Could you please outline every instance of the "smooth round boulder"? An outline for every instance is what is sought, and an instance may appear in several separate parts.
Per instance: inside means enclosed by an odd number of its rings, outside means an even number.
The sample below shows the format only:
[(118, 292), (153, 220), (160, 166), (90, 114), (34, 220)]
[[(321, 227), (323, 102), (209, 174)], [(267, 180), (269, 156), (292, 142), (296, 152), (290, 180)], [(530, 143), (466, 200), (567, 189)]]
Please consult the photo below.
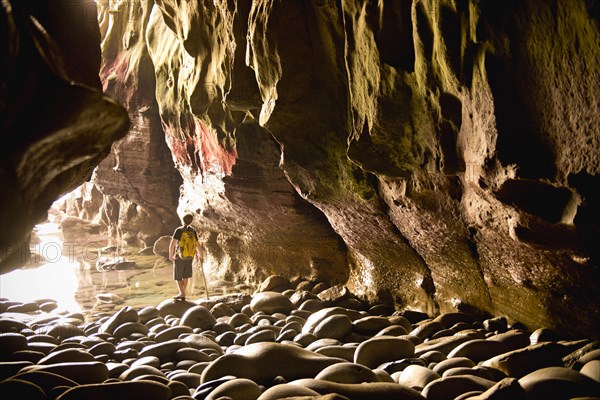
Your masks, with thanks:
[(447, 370), (453, 368), (462, 367), (466, 367), (470, 368), (475, 366), (475, 363), (471, 360), (465, 357), (456, 357), (452, 358), (449, 358), (438, 363), (435, 366), (432, 370), (440, 375), (441, 375)]
[(505, 344), (501, 342), (482, 339), (474, 339), (467, 342), (460, 344), (448, 353), (448, 358), (457, 357), (465, 357), (470, 359), (476, 363), (510, 351), (510, 348)]
[(520, 378), (534, 371), (544, 368), (562, 365), (562, 358), (570, 352), (563, 346), (557, 343), (551, 342), (544, 342), (516, 350), (510, 351), (496, 356), (482, 362), (483, 366), (494, 368), (501, 371), (510, 377)]
[(526, 394), (516, 378), (507, 377), (499, 381), (491, 387), (477, 395), (465, 397), (465, 400), (515, 400), (526, 400)]
[(423, 321), (412, 330), (409, 334), (418, 337), (423, 340), (430, 338), (437, 332), (446, 328), (439, 321), (431, 320), (428, 321)]
[(251, 380), (244, 378), (238, 378), (236, 379), (230, 380), (216, 387), (206, 398), (206, 400), (216, 400), (223, 397), (231, 398), (233, 400), (255, 400), (260, 396), (262, 392), (259, 386)]
[(60, 386), (67, 388), (76, 386), (79, 384), (72, 380), (50, 372), (42, 371), (31, 371), (27, 372), (22, 372), (12, 377), (11, 379), (30, 382), (41, 388), (45, 392), (47, 393), (55, 387)]
[(186, 310), (182, 316), (179, 325), (182, 326), (186, 326), (193, 329), (198, 328), (202, 330), (208, 330), (212, 328), (216, 323), (216, 319), (205, 306), (193, 306)]
[(42, 365), (47, 365), (60, 363), (65, 362), (88, 362), (95, 361), (94, 356), (87, 351), (79, 348), (66, 348), (68, 349), (59, 350), (51, 353), (39, 360), (37, 364)]
[(302, 397), (306, 397), (310, 396), (312, 397), (319, 396), (318, 392), (302, 386), (291, 384), (280, 384), (269, 388), (260, 395), (257, 400), (276, 400), (290, 398)]
[(398, 337), (386, 336), (378, 336), (367, 340), (361, 343), (356, 349), (354, 357), (354, 362), (358, 364), (364, 365), (372, 369), (386, 362), (403, 359), (413, 356), (415, 347), (410, 340)]
[(449, 353), (451, 351), (459, 345), (473, 339), (469, 337), (462, 335), (454, 335), (452, 336), (447, 336), (434, 339), (415, 345), (415, 356), (420, 357), (421, 355), (431, 351), (435, 351), (440, 352), (447, 356)]
[(193, 332), (193, 330), (190, 326), (184, 325), (176, 325), (162, 330), (154, 336), (154, 341), (158, 343), (177, 339), (183, 334), (189, 334)]
[(226, 354), (212, 362), (203, 372), (202, 377), (203, 383), (228, 375), (250, 379), (259, 384), (271, 383), (279, 375), (289, 381), (295, 379), (314, 377), (327, 366), (340, 362), (347, 362), (342, 359), (323, 356), (296, 346), (285, 344), (266, 342), (261, 342), (242, 347), (230, 354)]
[(72, 380), (80, 384), (86, 384), (99, 383), (108, 379), (108, 367), (103, 363), (94, 361), (92, 362), (67, 362), (48, 365), (33, 365), (26, 367), (21, 370), (22, 372), (37, 371), (47, 371), (64, 377)]
[(367, 335), (374, 335), (381, 330), (390, 326), (390, 322), (389, 319), (381, 316), (366, 316), (368, 317), (359, 318), (352, 322), (353, 330), (357, 333)]
[(191, 334), (180, 340), (179, 341), (184, 343), (193, 348), (204, 351), (209, 351), (214, 352), (218, 355), (223, 355), (223, 350), (219, 344), (217, 343), (215, 339), (205, 334)]
[(164, 318), (168, 316), (174, 316), (177, 318), (181, 318), (185, 313), (190, 308), (198, 306), (195, 302), (188, 300), (181, 300), (169, 298), (162, 302), (156, 307), (159, 312), (161, 317)]
[(266, 291), (254, 295), (250, 303), (250, 307), (254, 314), (261, 311), (267, 314), (282, 313), (287, 315), (294, 309), (296, 308), (287, 296), (277, 292), (270, 291)]
[(212, 313), (215, 318), (225, 317), (229, 317), (235, 314), (236, 312), (228, 305), (224, 303), (220, 302), (213, 305), (210, 309), (211, 315)]
[(177, 351), (182, 348), (189, 347), (189, 343), (179, 340), (171, 340), (169, 341), (145, 346), (138, 356), (140, 358), (149, 356), (153, 356), (159, 358), (162, 363), (173, 361), (175, 357)]
[(69, 323), (58, 323), (51, 326), (46, 327), (36, 330), (36, 332), (40, 333), (42, 332), (47, 335), (54, 337), (58, 344), (66, 339), (74, 337), (84, 337), (85, 333), (82, 328)]
[(97, 384), (82, 385), (71, 388), (63, 393), (59, 398), (62, 400), (79, 400), (83, 399), (94, 400), (104, 399), (119, 400), (143, 399), (146, 400), (171, 400), (171, 391), (167, 385), (158, 382), (147, 380), (138, 380), (140, 381), (108, 382)]
[(169, 376), (169, 379), (172, 381), (180, 382), (186, 385), (190, 389), (194, 389), (200, 385), (201, 381), (201, 374), (186, 371), (178, 373)]
[(374, 336), (399, 336), (406, 335), (409, 333), (402, 326), (398, 325), (391, 325), (384, 328), (377, 332)]
[(379, 377), (371, 369), (359, 364), (357, 364), (350, 362), (345, 363), (337, 363), (323, 369), (315, 378), (327, 381), (341, 383), (352, 383), (375, 382), (379, 382)]
[(441, 378), (440, 375), (434, 372), (430, 369), (426, 367), (418, 365), (409, 365), (397, 375), (396, 382), (403, 385), (407, 386), (420, 391), (428, 384), (436, 380)]
[(324, 347), (329, 346), (342, 345), (342, 342), (336, 339), (328, 338), (321, 338), (323, 339), (318, 339), (314, 341), (309, 345), (305, 348), (308, 350), (311, 351), (316, 351), (321, 348)]
[(352, 331), (353, 323), (348, 315), (338, 314), (336, 315), (331, 315), (320, 322), (314, 329), (314, 333), (317, 339), (326, 338), (331, 338), (341, 340), (349, 333)]
[(163, 372), (159, 369), (151, 365), (141, 365), (137, 364), (139, 365), (133, 366), (125, 371), (119, 376), (119, 380), (126, 381), (131, 381), (136, 378), (141, 376), (148, 375), (163, 377), (165, 376)]
[(471, 324), (471, 323), (475, 322), (475, 318), (468, 314), (460, 312), (450, 312), (441, 314), (433, 319), (433, 321), (440, 322), (444, 328), (449, 328), (458, 323), (462, 322)]
[(341, 358), (346, 360), (350, 362), (353, 362), (356, 349), (359, 346), (337, 345), (330, 345), (328, 346), (319, 347), (319, 348), (315, 350), (316, 353), (331, 357)]
[(344, 315), (348, 316), (351, 320), (355, 320), (363, 316), (357, 311), (347, 309), (340, 307), (328, 307), (315, 312), (309, 316), (304, 325), (301, 333), (313, 333), (319, 324), (325, 319), (333, 315)]
[(138, 311), (139, 322), (143, 324), (145, 324), (151, 320), (155, 319), (160, 317), (160, 314), (156, 307), (152, 306), (147, 306)]
[(508, 346), (510, 350), (515, 350), (519, 349), (524, 348), (530, 345), (530, 333), (525, 331), (516, 329), (514, 329), (494, 335), (487, 338), (487, 340), (494, 341), (498, 341), (503, 343)]
[(22, 399), (33, 400), (47, 400), (48, 398), (43, 390), (38, 386), (30, 382), (14, 379), (8, 379), (0, 382), (0, 392), (6, 395), (12, 395)]
[(325, 308), (324, 304), (318, 299), (306, 299), (308, 300), (303, 301), (298, 308), (299, 310), (303, 311), (312, 312), (310, 313), (316, 312)]
[(519, 379), (519, 383), (526, 393), (528, 400), (539, 400), (543, 399), (564, 400), (568, 400), (575, 397), (596, 396), (600, 395), (600, 383), (581, 373), (569, 368), (561, 367), (547, 367), (532, 372)]
[(117, 327), (114, 331), (113, 336), (117, 338), (126, 338), (135, 333), (138, 333), (144, 336), (148, 335), (150, 329), (145, 325), (138, 322), (127, 322)]
[(452, 377), (442, 378), (431, 382), (424, 387), (421, 393), (428, 400), (453, 400), (457, 397), (465, 393), (473, 391), (478, 391), (483, 392), (493, 386), (496, 382), (474, 376), (450, 376)]
[(307, 300), (318, 300), (318, 296), (309, 291), (305, 290), (299, 290), (297, 291), (296, 291), (291, 295), (290, 300), (294, 305), (299, 306)]
[(153, 367), (158, 368), (160, 367), (161, 363), (159, 358), (155, 356), (145, 356), (137, 359), (132, 363), (131, 364), (131, 368), (143, 365), (148, 365)]
[(11, 354), (17, 351), (24, 350), (28, 349), (28, 342), (26, 337), (20, 333), (7, 332), (9, 333), (0, 333), (0, 354)]
[(125, 306), (107, 319), (100, 327), (98, 331), (100, 333), (107, 333), (113, 336), (115, 329), (127, 322), (139, 322), (139, 316), (136, 310), (129, 306)]
[(288, 279), (283, 276), (279, 275), (271, 275), (262, 282), (256, 292), (278, 292), (280, 293), (284, 291), (292, 288), (292, 285)]
[(396, 383), (382, 382), (378, 382), (354, 384), (346, 384), (314, 379), (301, 379), (289, 383), (308, 388), (317, 392), (321, 395), (334, 394), (338, 394), (353, 400), (426, 400), (417, 390)]
[(262, 329), (254, 333), (248, 332), (246, 334), (250, 334), (244, 342), (244, 345), (249, 345), (254, 343), (265, 342), (274, 342), (276, 338), (274, 330), (269, 329)]
[(493, 318), (487, 319), (483, 321), (483, 325), (485, 329), (491, 332), (506, 332), (508, 328), (507, 318), (503, 317), (497, 317)]
[(116, 350), (116, 346), (112, 343), (108, 342), (101, 342), (94, 345), (88, 349), (88, 352), (94, 356), (105, 355), (111, 356)]
[(34, 365), (35, 363), (28, 361), (2, 361), (0, 364), (0, 381), (11, 377), (19, 373), (19, 371), (28, 366)]
[(589, 361), (581, 368), (580, 373), (581, 373), (593, 379), (598, 382), (600, 382), (600, 360), (592, 360), (590, 361)]
[(7, 359), (7, 361), (26, 361), (34, 363), (38, 363), (40, 359), (42, 359), (45, 355), (40, 352), (29, 350), (20, 350), (22, 351), (17, 351), (11, 354)]

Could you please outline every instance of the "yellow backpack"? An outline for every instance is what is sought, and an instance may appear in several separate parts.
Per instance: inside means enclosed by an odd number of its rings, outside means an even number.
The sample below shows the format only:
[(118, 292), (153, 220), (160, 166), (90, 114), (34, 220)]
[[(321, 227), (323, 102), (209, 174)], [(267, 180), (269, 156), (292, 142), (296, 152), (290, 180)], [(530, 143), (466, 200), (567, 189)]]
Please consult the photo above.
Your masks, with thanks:
[(195, 231), (190, 227), (184, 227), (179, 242), (179, 252), (181, 258), (193, 258), (196, 252), (197, 246), (197, 237)]

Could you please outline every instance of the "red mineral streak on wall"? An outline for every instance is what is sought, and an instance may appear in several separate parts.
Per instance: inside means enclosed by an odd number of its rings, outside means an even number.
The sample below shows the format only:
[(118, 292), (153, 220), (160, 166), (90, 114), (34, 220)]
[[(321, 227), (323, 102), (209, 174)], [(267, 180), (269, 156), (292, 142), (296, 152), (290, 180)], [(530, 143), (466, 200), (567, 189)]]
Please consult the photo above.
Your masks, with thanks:
[(237, 152), (235, 148), (230, 151), (222, 147), (218, 141), (216, 132), (206, 126), (195, 116), (187, 120), (191, 122), (189, 129), (181, 128), (186, 132), (178, 132), (176, 128), (163, 123), (163, 128), (166, 134), (167, 142), (177, 163), (189, 167), (193, 170), (204, 174), (205, 173), (231, 175), (233, 165), (235, 164), (237, 156)]
[[(110, 94), (125, 105), (129, 104), (132, 97), (136, 94), (138, 87), (137, 74), (130, 74), (130, 53), (126, 52), (119, 53), (113, 62), (104, 62), (99, 74), (103, 85), (103, 91), (108, 92), (112, 92), (116, 91), (118, 93), (112, 93)], [(123, 84), (112, 88), (111, 85), (115, 81)]]
[(222, 147), (218, 140), (216, 131), (207, 127), (198, 119), (194, 117), (195, 135), (193, 141), (197, 152), (201, 155), (200, 159), (202, 163), (202, 170), (211, 173), (218, 173), (222, 172), (226, 175), (231, 175), (233, 165), (236, 163), (237, 153), (235, 147), (230, 151)]

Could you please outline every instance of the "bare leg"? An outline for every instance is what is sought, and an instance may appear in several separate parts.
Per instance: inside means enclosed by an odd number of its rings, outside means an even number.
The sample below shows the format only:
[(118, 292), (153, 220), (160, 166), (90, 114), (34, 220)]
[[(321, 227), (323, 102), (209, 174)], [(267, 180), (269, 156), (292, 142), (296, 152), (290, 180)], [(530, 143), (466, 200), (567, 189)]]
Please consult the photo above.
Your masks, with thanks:
[(185, 297), (186, 284), (187, 279), (183, 279), (181, 280), (176, 280), (177, 285), (179, 290), (179, 294), (177, 295)]
[(184, 297), (186, 296), (187, 286), (188, 286), (189, 278), (185, 278), (181, 281), (183, 282), (183, 286), (182, 293)]

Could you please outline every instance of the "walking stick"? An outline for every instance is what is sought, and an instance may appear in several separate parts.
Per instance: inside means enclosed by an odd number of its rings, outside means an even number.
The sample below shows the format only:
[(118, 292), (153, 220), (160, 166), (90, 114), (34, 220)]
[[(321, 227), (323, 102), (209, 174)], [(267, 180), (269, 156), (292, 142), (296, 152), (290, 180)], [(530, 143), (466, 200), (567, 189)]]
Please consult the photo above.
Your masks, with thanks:
[(200, 261), (200, 268), (202, 272), (203, 277), (205, 285), (206, 297), (208, 300), (209, 296), (208, 291), (209, 291), (206, 277), (203, 266), (203, 261), (204, 260)]

